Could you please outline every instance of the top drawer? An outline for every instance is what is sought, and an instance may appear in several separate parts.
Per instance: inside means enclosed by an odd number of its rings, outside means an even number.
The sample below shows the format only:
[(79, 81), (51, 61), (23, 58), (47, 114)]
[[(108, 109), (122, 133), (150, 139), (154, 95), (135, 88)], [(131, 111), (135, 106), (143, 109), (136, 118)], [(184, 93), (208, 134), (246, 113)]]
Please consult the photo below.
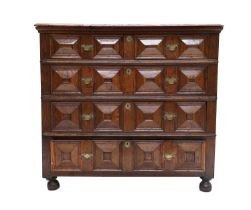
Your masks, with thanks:
[(54, 59), (217, 59), (218, 55), (218, 34), (210, 34), (194, 35), (190, 34), (178, 35), (173, 34), (167, 35), (92, 35), (70, 34), (41, 34), (41, 42), (42, 46), (41, 51), (41, 58), (44, 59), (50, 58)]

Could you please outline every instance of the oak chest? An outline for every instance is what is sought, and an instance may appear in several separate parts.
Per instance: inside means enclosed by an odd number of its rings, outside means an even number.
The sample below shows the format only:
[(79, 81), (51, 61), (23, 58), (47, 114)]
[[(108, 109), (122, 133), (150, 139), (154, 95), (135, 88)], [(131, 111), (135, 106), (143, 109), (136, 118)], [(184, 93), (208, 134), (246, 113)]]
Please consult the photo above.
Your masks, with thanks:
[(211, 185), (210, 181), (214, 176), (215, 131), (216, 119), (217, 74), (219, 34), (223, 27), (219, 25), (171, 26), (129, 26), (59, 25), (37, 24), (36, 28), (40, 34), (42, 109), (42, 139), (43, 177), (48, 180), (48, 190), (54, 190), (60, 187), (56, 176), (201, 176), (200, 191), (211, 191)]

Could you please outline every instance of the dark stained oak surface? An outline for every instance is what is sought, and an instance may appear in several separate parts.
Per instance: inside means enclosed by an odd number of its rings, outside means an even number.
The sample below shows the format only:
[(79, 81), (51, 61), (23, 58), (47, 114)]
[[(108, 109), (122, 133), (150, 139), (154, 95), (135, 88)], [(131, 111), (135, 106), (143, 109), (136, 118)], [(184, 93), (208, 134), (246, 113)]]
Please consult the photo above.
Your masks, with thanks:
[(72, 24), (45, 24), (39, 23), (34, 25), (39, 32), (52, 31), (67, 31), (71, 33), (72, 32), (82, 32), (89, 31), (94, 33), (97, 32), (103, 32), (103, 33), (107, 31), (111, 32), (116, 33), (116, 31), (121, 31), (140, 32), (144, 31), (148, 33), (150, 32), (152, 33), (157, 31), (158, 32), (164, 32), (164, 33), (172, 31), (177, 33), (178, 32), (187, 33), (191, 32), (196, 33), (218, 33), (223, 29), (223, 25), (218, 24), (206, 25), (92, 25)]
[(56, 179), (57, 176), (196, 176), (201, 177), (200, 190), (207, 192), (212, 189), (210, 181), (214, 176), (214, 162), (216, 127), (216, 111), (219, 33), (223, 29), (223, 25), (99, 25), (35, 24), (36, 28), (40, 34), (41, 88), (42, 112), (42, 143), (43, 177), (48, 179), (48, 190), (55, 190), (59, 188), (59, 183)]

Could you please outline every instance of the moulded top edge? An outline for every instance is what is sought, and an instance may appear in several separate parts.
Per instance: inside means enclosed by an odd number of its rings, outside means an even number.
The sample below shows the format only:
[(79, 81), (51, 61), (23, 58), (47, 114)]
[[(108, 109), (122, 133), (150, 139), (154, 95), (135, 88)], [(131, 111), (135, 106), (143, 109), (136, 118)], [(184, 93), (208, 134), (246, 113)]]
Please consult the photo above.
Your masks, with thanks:
[(183, 32), (181, 31), (188, 32), (219, 32), (223, 29), (223, 25), (218, 24), (196, 25), (142, 25), (138, 25), (140, 24), (134, 25), (95, 25), (73, 24), (55, 24), (39, 23), (34, 25), (39, 32), (45, 31), (43, 32), (50, 31), (74, 31), (83, 32), (104, 31), (145, 31), (143, 30), (152, 31), (158, 31)]

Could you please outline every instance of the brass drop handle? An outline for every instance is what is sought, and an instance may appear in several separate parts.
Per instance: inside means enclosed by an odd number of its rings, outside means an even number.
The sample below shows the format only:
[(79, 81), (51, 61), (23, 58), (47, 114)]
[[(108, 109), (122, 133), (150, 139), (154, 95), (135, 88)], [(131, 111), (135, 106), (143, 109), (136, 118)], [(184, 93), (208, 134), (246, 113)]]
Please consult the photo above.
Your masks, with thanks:
[(174, 51), (178, 48), (178, 45), (176, 44), (167, 44), (166, 47), (169, 51), (173, 52)]
[(124, 147), (127, 148), (129, 148), (131, 144), (129, 143), (131, 142), (127, 141), (124, 143)]
[(172, 160), (175, 156), (175, 154), (171, 153), (165, 153), (163, 156), (165, 160), (169, 160), (168, 161)]
[(87, 45), (83, 44), (82, 46), (81, 44), (81, 49), (84, 51), (89, 51), (93, 50), (93, 45)]
[(171, 77), (167, 76), (166, 78), (165, 76), (165, 82), (169, 84), (170, 85), (172, 85), (176, 83), (177, 81), (177, 77), (173, 76)]
[(82, 115), (82, 120), (87, 121), (88, 121), (94, 118), (94, 115), (91, 113), (87, 113)]
[(129, 76), (131, 75), (132, 71), (132, 69), (131, 68), (127, 68), (126, 71), (126, 75)]
[(130, 103), (126, 103), (124, 107), (125, 107), (126, 110), (131, 110), (131, 104)]
[(81, 83), (87, 85), (91, 84), (93, 82), (93, 78), (91, 77), (85, 77), (81, 78)]
[(81, 159), (89, 159), (94, 156), (93, 155), (92, 153), (82, 153), (81, 155)]
[(175, 113), (171, 113), (168, 112), (164, 113), (163, 119), (166, 120), (170, 121), (175, 119), (176, 118), (176, 114)]

